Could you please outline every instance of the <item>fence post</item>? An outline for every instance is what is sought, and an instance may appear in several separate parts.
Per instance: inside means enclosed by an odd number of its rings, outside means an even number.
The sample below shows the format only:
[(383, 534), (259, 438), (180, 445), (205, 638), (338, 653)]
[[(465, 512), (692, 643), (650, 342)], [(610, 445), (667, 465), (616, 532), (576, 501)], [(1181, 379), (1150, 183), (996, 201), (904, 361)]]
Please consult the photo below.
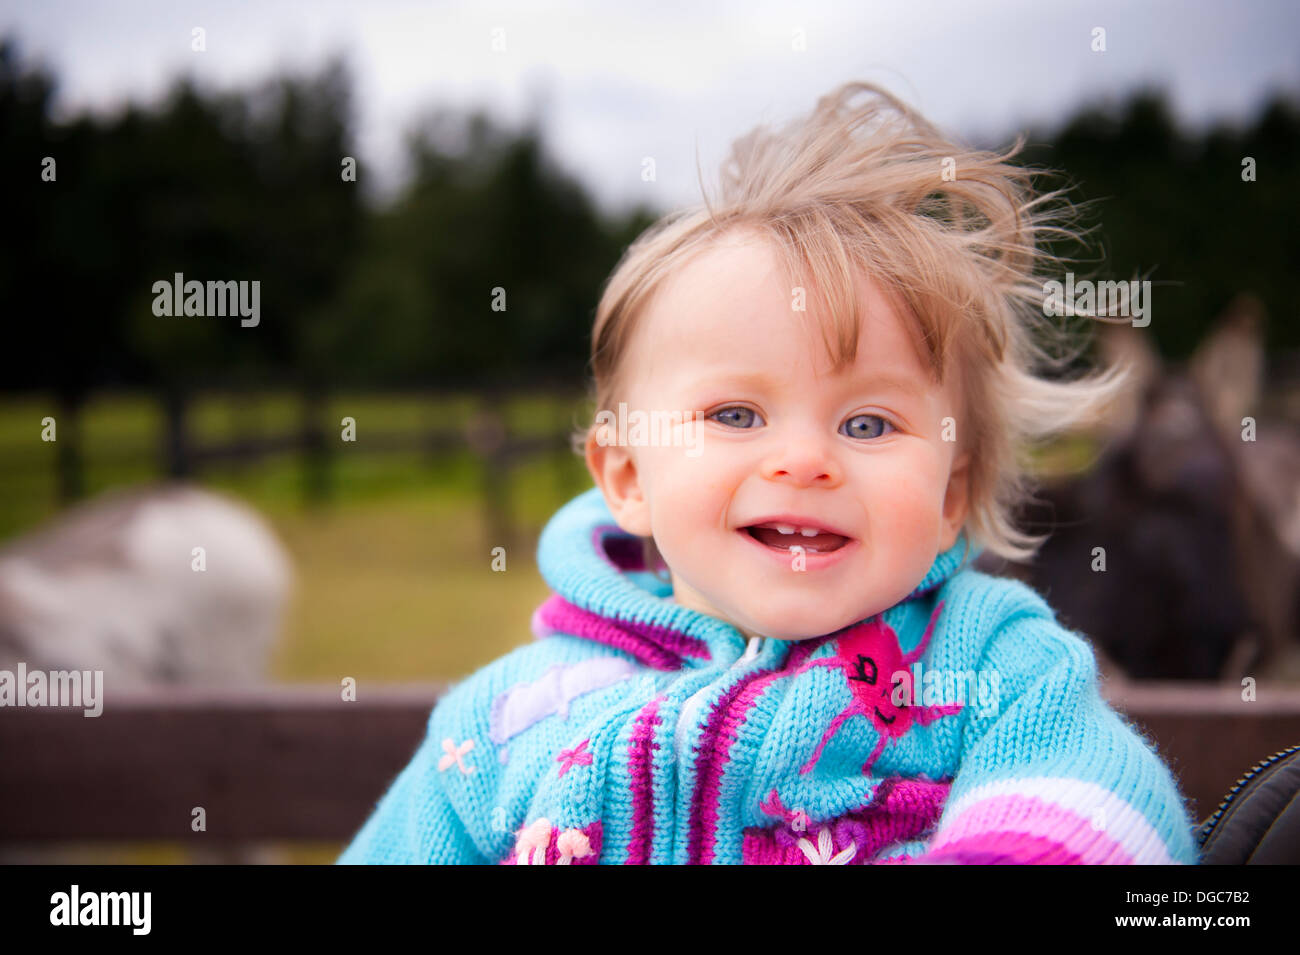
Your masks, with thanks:
[(304, 386), (302, 394), (303, 460), (303, 486), (305, 502), (310, 506), (320, 506), (328, 500), (331, 491), (330, 470), (330, 451), (324, 420), (326, 405), (324, 389), (312, 382)]
[(193, 469), (189, 443), (186, 432), (187, 398), (184, 390), (181, 386), (173, 384), (165, 387), (163, 394), (164, 428), (164, 470), (169, 477), (178, 479), (191, 477)]
[(503, 400), (501, 392), (495, 388), (482, 395), (483, 405), (471, 415), (466, 427), (467, 443), (479, 458), (486, 546), (488, 551), (497, 546), (503, 546), (509, 551), (512, 545), (510, 505), (507, 487), (509, 460), (508, 437), (505, 422), (497, 409)]
[(67, 505), (82, 497), (85, 489), (82, 429), (82, 413), (84, 401), (81, 395), (62, 392), (58, 395), (57, 412), (57, 438), (55, 444), (57, 483), (60, 504)]

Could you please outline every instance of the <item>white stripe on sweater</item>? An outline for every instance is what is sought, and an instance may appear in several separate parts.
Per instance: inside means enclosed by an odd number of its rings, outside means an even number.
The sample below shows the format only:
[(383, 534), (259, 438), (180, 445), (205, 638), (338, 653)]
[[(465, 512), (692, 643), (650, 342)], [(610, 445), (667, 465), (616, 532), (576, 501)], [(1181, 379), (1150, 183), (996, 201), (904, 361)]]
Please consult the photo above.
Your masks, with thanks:
[(1002, 779), (977, 786), (946, 806), (940, 821), (936, 838), (930, 848), (934, 849), (941, 844), (944, 829), (977, 804), (998, 796), (1018, 796), (1036, 798), (1053, 803), (1091, 821), (1099, 811), (1105, 833), (1119, 845), (1138, 864), (1176, 864), (1163, 840), (1142, 813), (1112, 791), (1094, 783), (1067, 777), (1029, 777)]

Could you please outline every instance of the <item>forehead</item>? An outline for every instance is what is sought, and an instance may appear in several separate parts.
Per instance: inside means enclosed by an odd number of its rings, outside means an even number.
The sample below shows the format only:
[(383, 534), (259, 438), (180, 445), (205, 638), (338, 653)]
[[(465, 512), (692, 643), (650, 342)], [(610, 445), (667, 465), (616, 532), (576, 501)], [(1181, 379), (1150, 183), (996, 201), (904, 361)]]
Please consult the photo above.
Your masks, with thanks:
[(831, 328), (822, 331), (820, 307), (810, 288), (800, 297), (777, 249), (766, 239), (745, 233), (726, 236), (696, 255), (669, 276), (648, 305), (634, 337), (630, 357), (640, 382), (675, 383), (702, 375), (759, 374), (774, 380), (810, 382), (831, 377), (897, 377), (926, 392), (936, 386), (897, 307), (875, 281), (859, 271), (854, 276), (860, 323), (857, 354), (853, 365), (836, 373), (824, 337), (836, 338)]

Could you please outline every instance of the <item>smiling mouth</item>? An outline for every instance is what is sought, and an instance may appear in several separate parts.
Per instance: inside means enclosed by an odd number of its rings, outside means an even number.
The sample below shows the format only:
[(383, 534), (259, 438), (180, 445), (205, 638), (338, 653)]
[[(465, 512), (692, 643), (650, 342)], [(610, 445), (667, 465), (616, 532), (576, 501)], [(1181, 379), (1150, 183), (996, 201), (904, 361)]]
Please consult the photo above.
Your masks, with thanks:
[[(849, 542), (850, 538), (817, 529), (805, 529), (788, 525), (777, 525), (765, 524), (745, 527), (739, 530), (748, 534), (760, 543), (774, 550), (788, 552), (795, 547), (800, 547), (807, 553), (825, 553), (837, 550)], [(816, 531), (810, 534), (807, 530)]]

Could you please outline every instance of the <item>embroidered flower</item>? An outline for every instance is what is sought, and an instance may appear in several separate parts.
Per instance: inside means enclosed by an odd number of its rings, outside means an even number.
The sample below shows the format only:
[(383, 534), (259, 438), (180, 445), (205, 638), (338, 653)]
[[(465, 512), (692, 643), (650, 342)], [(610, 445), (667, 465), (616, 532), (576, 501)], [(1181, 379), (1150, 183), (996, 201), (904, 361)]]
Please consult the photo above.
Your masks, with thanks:
[(834, 847), (829, 827), (823, 827), (818, 836), (818, 844), (815, 850), (808, 838), (800, 838), (797, 843), (798, 847), (813, 865), (845, 865), (855, 856), (857, 850), (856, 843), (850, 843), (848, 847), (833, 856)]
[(473, 748), (475, 742), (471, 739), (467, 739), (458, 747), (450, 737), (442, 741), (442, 747), (446, 753), (440, 759), (438, 766), (439, 771), (444, 771), (454, 764), (458, 767), (463, 775), (469, 775), (475, 771), (475, 767), (471, 766), (467, 767), (463, 761), (463, 757)]
[(590, 765), (593, 761), (593, 755), (584, 751), (590, 739), (584, 739), (578, 745), (571, 749), (562, 750), (556, 760), (563, 763), (558, 774), (561, 778), (567, 771), (575, 765)]

